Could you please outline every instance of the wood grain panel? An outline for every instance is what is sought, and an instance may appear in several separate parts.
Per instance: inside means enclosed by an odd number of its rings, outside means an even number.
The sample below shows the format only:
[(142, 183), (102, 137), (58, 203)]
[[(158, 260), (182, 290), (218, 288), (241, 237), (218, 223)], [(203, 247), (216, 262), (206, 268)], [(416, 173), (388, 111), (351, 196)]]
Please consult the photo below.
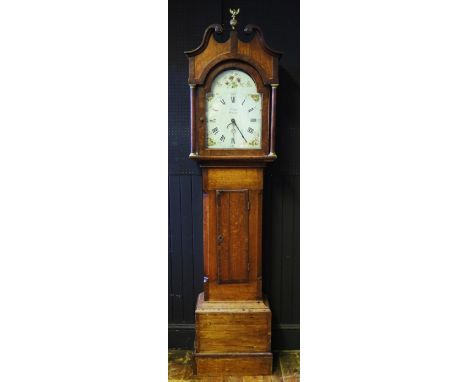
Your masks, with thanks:
[(205, 299), (205, 295), (202, 293), (198, 295), (197, 306), (197, 313), (201, 308), (205, 312), (218, 312), (228, 310), (234, 313), (241, 313), (247, 310), (250, 312), (265, 312), (270, 310), (269, 302), (264, 295), (263, 299), (257, 300), (231, 301), (213, 301)]
[(233, 375), (231, 376), (254, 375), (270, 375), (272, 371), (272, 353), (254, 353), (250, 355), (247, 353), (240, 353), (238, 354), (232, 354), (228, 356), (224, 355), (207, 354), (201, 355), (195, 354), (195, 364), (196, 374), (199, 376)]
[(204, 177), (203, 178), (205, 191), (223, 189), (243, 189), (258, 190), (263, 188), (263, 169), (255, 168), (203, 168)]
[(230, 258), (231, 254), (230, 251), (231, 247), (230, 224), (230, 194), (217, 190), (216, 193), (216, 230), (215, 234), (217, 239), (217, 249), (216, 253), (217, 259), (217, 283), (230, 282)]
[(194, 72), (197, 76), (197, 78), (206, 66), (207, 63), (213, 60), (220, 55), (227, 53), (229, 53), (230, 49), (230, 42), (228, 41), (220, 43), (216, 42), (214, 35), (211, 35), (209, 43), (210, 49), (205, 50), (197, 56), (193, 56), (194, 64)]
[(248, 282), (249, 278), (249, 239), (248, 222), (249, 218), (248, 213), (248, 190), (228, 191), (217, 190), (216, 194), (217, 202), (217, 216), (218, 260), (218, 282), (223, 283), (237, 283)]
[(208, 288), (204, 290), (209, 290), (209, 298), (217, 301), (242, 299), (243, 300), (256, 300), (261, 298), (261, 293), (259, 296), (258, 292), (259, 288), (258, 284), (262, 280), (250, 280), (249, 283), (226, 283), (208, 282)]
[(213, 283), (217, 278), (217, 258), (216, 253), (217, 249), (216, 234), (216, 192), (213, 190), (204, 193), (203, 202), (203, 224), (204, 246), (203, 250), (204, 264), (204, 290), (205, 298), (208, 299), (212, 298), (211, 293), (211, 287)]
[[(262, 204), (263, 190), (256, 191), (254, 190), (249, 193), (250, 208), (249, 221), (249, 233), (250, 237), (249, 246), (249, 252), (251, 260), (251, 268), (252, 276), (256, 277), (259, 281), (263, 279), (262, 272), (262, 222), (263, 218), (262, 214), (263, 202)], [(258, 282), (258, 295), (263, 295), (262, 283)]]
[(238, 53), (246, 56), (250, 56), (257, 62), (259, 62), (263, 70), (268, 76), (270, 80), (273, 80), (273, 69), (275, 58), (265, 53), (266, 52), (262, 49), (260, 41), (257, 35), (249, 42), (251, 43), (246, 43), (240, 40), (238, 42)]
[(270, 312), (250, 313), (228, 313), (197, 314), (197, 351), (202, 352), (255, 352), (259, 351), (264, 352), (270, 350), (270, 339), (271, 335), (269, 322)]
[(192, 236), (193, 258), (193, 269), (192, 273), (193, 277), (193, 292), (190, 306), (194, 307), (198, 294), (203, 291), (203, 235), (202, 231), (203, 225), (203, 207), (202, 185), (200, 176), (191, 176), (192, 182), (191, 196), (187, 195), (192, 201)]

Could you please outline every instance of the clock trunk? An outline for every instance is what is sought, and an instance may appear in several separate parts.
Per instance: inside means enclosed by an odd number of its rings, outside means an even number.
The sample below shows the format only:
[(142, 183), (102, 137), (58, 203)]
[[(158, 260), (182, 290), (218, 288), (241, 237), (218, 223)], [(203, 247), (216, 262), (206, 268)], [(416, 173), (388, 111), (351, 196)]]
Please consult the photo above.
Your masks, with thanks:
[(204, 266), (205, 274), (204, 291), (206, 300), (262, 300), (261, 252), (263, 168), (204, 168), (202, 174), (203, 178), (204, 244)]

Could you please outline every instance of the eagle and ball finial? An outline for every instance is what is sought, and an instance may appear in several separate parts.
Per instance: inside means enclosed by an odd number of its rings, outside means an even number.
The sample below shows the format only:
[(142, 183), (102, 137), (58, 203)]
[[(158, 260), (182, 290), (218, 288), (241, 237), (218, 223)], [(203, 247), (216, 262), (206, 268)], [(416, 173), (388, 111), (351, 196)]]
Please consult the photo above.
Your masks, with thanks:
[(230, 13), (231, 13), (231, 17), (230, 24), (234, 31), (237, 24), (236, 16), (239, 14), (240, 10), (239, 7), (237, 10), (233, 9), (229, 9)]

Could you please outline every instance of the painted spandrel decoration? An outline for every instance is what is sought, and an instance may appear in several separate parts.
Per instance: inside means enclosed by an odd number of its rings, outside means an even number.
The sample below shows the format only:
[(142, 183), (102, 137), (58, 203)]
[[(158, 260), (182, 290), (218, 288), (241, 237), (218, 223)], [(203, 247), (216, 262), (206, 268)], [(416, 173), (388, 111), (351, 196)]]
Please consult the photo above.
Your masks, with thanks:
[(207, 126), (207, 147), (214, 149), (253, 149), (261, 147), (262, 119), (262, 99), (261, 94), (257, 92), (256, 84), (250, 76), (244, 72), (239, 70), (226, 70), (217, 76), (213, 82), (211, 92), (206, 94)]

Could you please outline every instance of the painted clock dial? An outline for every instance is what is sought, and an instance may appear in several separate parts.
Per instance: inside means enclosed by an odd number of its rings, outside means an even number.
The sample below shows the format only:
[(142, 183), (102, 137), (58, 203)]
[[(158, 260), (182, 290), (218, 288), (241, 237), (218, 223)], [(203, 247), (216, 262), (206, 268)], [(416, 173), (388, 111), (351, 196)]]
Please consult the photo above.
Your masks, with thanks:
[(211, 90), (206, 96), (206, 124), (207, 128), (206, 145), (208, 149), (260, 149), (262, 137), (262, 95), (258, 92), (254, 80), (247, 74), (240, 70), (231, 69), (222, 72), (216, 76), (212, 83)]

